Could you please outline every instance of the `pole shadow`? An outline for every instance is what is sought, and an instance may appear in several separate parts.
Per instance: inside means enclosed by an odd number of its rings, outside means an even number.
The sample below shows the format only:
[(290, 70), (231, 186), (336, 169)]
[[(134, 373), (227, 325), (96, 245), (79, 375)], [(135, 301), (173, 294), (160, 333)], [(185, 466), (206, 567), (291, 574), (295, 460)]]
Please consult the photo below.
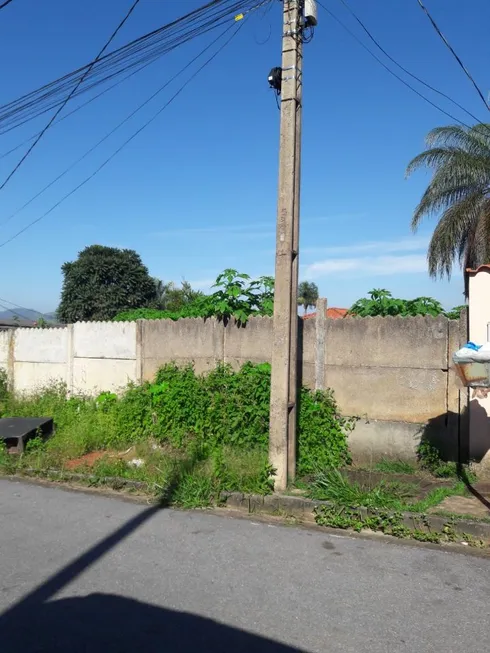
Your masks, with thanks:
[(175, 611), (141, 602), (130, 598), (108, 594), (92, 594), (88, 596), (53, 600), (53, 597), (154, 516), (166, 503), (161, 502), (141, 512), (64, 567), (0, 615), (0, 652), (5, 653), (130, 653), (137, 651), (152, 653), (302, 653), (298, 649), (192, 614)]

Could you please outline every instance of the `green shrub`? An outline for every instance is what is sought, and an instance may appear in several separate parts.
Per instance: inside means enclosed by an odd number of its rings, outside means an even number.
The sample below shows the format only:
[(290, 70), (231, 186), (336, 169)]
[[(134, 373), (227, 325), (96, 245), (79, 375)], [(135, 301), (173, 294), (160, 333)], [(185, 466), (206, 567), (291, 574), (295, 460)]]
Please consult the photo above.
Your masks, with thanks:
[(419, 445), (417, 450), (417, 454), (421, 467), (429, 472), (433, 475), (440, 478), (452, 478), (458, 476), (457, 464), (454, 462), (447, 462), (442, 460), (438, 448), (426, 441), (422, 441)]
[(350, 463), (351, 461), (348, 449), (347, 434), (355, 427), (355, 419), (339, 417), (333, 394), (330, 390), (313, 392), (302, 387), (299, 403), (298, 448), (298, 471), (299, 475), (310, 473), (319, 468), (338, 468)]
[[(76, 396), (67, 400), (64, 385), (55, 385), (29, 397), (6, 397), (6, 414), (18, 416), (53, 416), (57, 434), (46, 443), (33, 442), (27, 454), (36, 455), (35, 464), (41, 466), (43, 461), (59, 461), (82, 456), (93, 451), (111, 449), (121, 450), (131, 445), (154, 441), (184, 460), (192, 460), (192, 465), (177, 474), (180, 479), (186, 474), (201, 473), (199, 465), (214, 459), (215, 469), (221, 469), (219, 489), (267, 492), (271, 486), (271, 470), (267, 463), (268, 443), (270, 387), (270, 365), (246, 363), (237, 373), (228, 366), (220, 365), (207, 375), (197, 376), (191, 366), (180, 368), (173, 364), (166, 365), (157, 372), (155, 382), (129, 386), (121, 397), (105, 392), (94, 398)], [(320, 467), (341, 467), (350, 461), (346, 436), (353, 427), (353, 421), (338, 416), (332, 392), (313, 392), (303, 388), (299, 398), (298, 425), (298, 473), (309, 473)], [(234, 462), (234, 451), (240, 452), (239, 463)], [(243, 461), (251, 452), (250, 464), (243, 466)]]

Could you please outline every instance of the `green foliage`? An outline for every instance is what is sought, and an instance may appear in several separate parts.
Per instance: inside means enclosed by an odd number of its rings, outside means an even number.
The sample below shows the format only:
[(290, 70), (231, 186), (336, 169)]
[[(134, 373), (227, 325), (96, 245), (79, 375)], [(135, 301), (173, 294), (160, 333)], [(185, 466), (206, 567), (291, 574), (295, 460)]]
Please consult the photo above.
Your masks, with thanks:
[(0, 367), (0, 418), (2, 415), (3, 407), (8, 398), (8, 382), (7, 373), (4, 368)]
[(172, 282), (165, 283), (158, 279), (154, 279), (156, 294), (157, 295), (154, 309), (159, 310), (167, 311), (171, 313), (178, 313), (190, 305), (203, 296), (202, 292), (193, 290), (189, 282), (184, 280), (179, 288)]
[(274, 281), (272, 277), (261, 277), (256, 280), (251, 280), (248, 274), (239, 273), (235, 270), (228, 269), (218, 276), (214, 285), (215, 291), (207, 296), (199, 294), (177, 308), (175, 304), (169, 306), (168, 310), (159, 311), (153, 308), (122, 312), (115, 317), (115, 321), (131, 321), (139, 319), (170, 319), (174, 320), (189, 317), (228, 319), (234, 317), (239, 323), (244, 324), (251, 315), (266, 315), (271, 316), (273, 312), (274, 286)]
[(368, 530), (379, 532), (399, 538), (409, 538), (424, 542), (439, 543), (443, 541), (455, 541), (455, 532), (448, 529), (441, 532), (430, 531), (424, 521), (419, 525), (415, 521), (413, 529), (403, 524), (403, 515), (399, 512), (392, 512), (384, 510), (374, 509), (366, 511), (352, 507), (323, 506), (316, 510), (315, 520), (317, 524), (333, 528), (351, 529), (357, 532)]
[[(481, 546), (481, 542), (463, 534), (458, 537), (452, 521), (447, 522), (439, 532), (431, 530), (430, 522), (425, 515), (425, 511), (441, 502), (445, 497), (464, 493), (464, 487), (461, 483), (451, 487), (435, 489), (421, 501), (410, 503), (406, 498), (413, 496), (414, 488), (410, 486), (396, 483), (381, 482), (369, 488), (363, 488), (359, 484), (350, 482), (348, 478), (336, 469), (317, 472), (312, 487), (312, 497), (330, 502), (315, 509), (315, 520), (317, 524), (333, 528), (350, 529), (359, 532), (366, 529), (400, 538), (409, 538), (424, 542), (438, 543), (455, 541), (460, 538), (474, 546)], [(413, 514), (407, 519), (402, 513)]]
[(374, 467), (375, 471), (390, 474), (400, 474), (411, 475), (417, 473), (418, 469), (416, 464), (408, 461), (402, 460), (393, 460), (384, 458), (376, 463)]
[(303, 387), (300, 392), (299, 405), (298, 432), (298, 474), (305, 474), (313, 472), (320, 467), (325, 468), (334, 468), (341, 467), (350, 462), (350, 456), (348, 451), (347, 436), (354, 428), (356, 419), (342, 417), (338, 414), (336, 404), (331, 390), (313, 392)]
[(274, 288), (274, 281), (272, 277), (263, 276), (256, 280), (251, 280), (249, 275), (238, 272), (232, 269), (227, 269), (218, 276), (213, 287), (218, 288), (209, 298), (209, 307), (212, 315), (219, 318), (227, 318), (232, 317), (244, 324), (251, 315), (267, 315), (272, 316), (273, 312)]
[[(266, 452), (268, 443), (270, 387), (270, 365), (247, 363), (236, 373), (230, 367), (221, 365), (205, 376), (196, 376), (192, 367), (179, 368), (171, 364), (164, 367), (159, 371), (153, 384), (130, 387), (118, 404), (117, 429), (123, 442), (135, 441), (143, 437), (152, 437), (161, 442), (168, 442), (175, 447), (186, 447), (197, 441), (208, 453), (226, 445), (244, 449), (258, 447)], [(338, 417), (334, 400), (331, 392), (312, 392), (303, 388), (300, 396), (298, 434), (298, 473), (310, 473), (318, 464), (339, 466), (349, 462), (347, 434), (354, 426), (353, 420)]]
[(440, 478), (458, 478), (463, 475), (467, 480), (472, 481), (476, 480), (474, 473), (464, 465), (459, 466), (456, 462), (443, 460), (437, 447), (427, 441), (421, 441), (417, 449), (417, 454), (420, 466), (424, 469), (428, 471), (434, 476)]
[(435, 317), (439, 315), (444, 315), (451, 319), (458, 319), (461, 311), (463, 307), (457, 307), (446, 313), (440, 303), (435, 299), (428, 297), (420, 297), (410, 300), (393, 298), (390, 291), (383, 289), (373, 289), (368, 294), (370, 298), (362, 298), (356, 301), (350, 309), (349, 314), (359, 317), (374, 317), (378, 316), (383, 317), (393, 316), (410, 317), (421, 315)]
[(370, 488), (365, 488), (358, 484), (350, 481), (341, 471), (334, 469), (316, 472), (312, 485), (311, 492), (312, 498), (331, 501), (337, 505), (371, 508), (391, 508), (399, 506), (401, 500), (413, 495), (413, 488), (408, 485), (383, 481)]
[(459, 305), (450, 310), (445, 312), (446, 317), (450, 319), (455, 320), (459, 319), (461, 315), (461, 312), (467, 308), (467, 306), (465, 305)]
[[(114, 450), (119, 451), (153, 442), (156, 448), (145, 451), (144, 457), (149, 456), (153, 459), (159, 451), (171, 451), (178, 460), (192, 460), (192, 465), (179, 470), (177, 479), (197, 475), (198, 480), (185, 480), (189, 487), (201, 487), (200, 475), (210, 476), (210, 460), (214, 471), (213, 492), (231, 490), (254, 492), (269, 492), (272, 488), (271, 477), (272, 471), (267, 462), (268, 442), (270, 387), (270, 365), (246, 363), (237, 373), (228, 366), (221, 365), (207, 375), (197, 376), (192, 367), (179, 368), (170, 364), (159, 370), (154, 383), (130, 385), (120, 397), (106, 391), (95, 398), (81, 397), (67, 398), (64, 385), (54, 385), (30, 397), (7, 397), (4, 415), (35, 416), (46, 414), (54, 416), (56, 435), (46, 442), (33, 440), (26, 459), (37, 467), (50, 466), (57, 468), (65, 461), (96, 451)], [(319, 464), (339, 466), (349, 461), (346, 434), (352, 426), (352, 421), (338, 417), (333, 396), (328, 392), (312, 392), (303, 388), (299, 401), (298, 466), (300, 473), (309, 473)], [(156, 487), (167, 487), (172, 481), (162, 479), (155, 471), (151, 477)], [(103, 476), (100, 465), (123, 465), (116, 460), (97, 462), (96, 473)], [(125, 477), (144, 477), (146, 470), (126, 470)], [(162, 465), (161, 460), (155, 464), (159, 469)]]
[(307, 313), (309, 307), (315, 306), (319, 296), (318, 286), (313, 282), (304, 281), (299, 284), (298, 289), (298, 304), (304, 308), (304, 312)]
[(131, 250), (92, 245), (80, 252), (77, 260), (65, 263), (62, 267), (64, 277), (60, 304), (57, 311), (59, 319), (66, 323), (95, 320), (110, 320), (123, 311), (154, 305), (157, 299), (157, 294), (155, 284), (137, 253)]

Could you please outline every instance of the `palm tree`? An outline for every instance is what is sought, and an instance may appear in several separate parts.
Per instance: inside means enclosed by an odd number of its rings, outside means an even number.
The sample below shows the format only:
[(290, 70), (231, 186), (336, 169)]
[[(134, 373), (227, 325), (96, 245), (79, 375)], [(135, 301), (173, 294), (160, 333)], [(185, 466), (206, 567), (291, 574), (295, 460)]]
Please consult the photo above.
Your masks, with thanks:
[(424, 216), (438, 215), (438, 220), (428, 248), (428, 262), (429, 272), (432, 277), (450, 277), (454, 262), (458, 261), (464, 268), (474, 268), (490, 261), (490, 124), (479, 124), (472, 127), (449, 126), (433, 129), (426, 137), (428, 149), (417, 156), (408, 164), (407, 177), (421, 167), (432, 168), (433, 175), (413, 215), (412, 228), (416, 231)]
[(315, 306), (319, 296), (318, 286), (312, 282), (304, 281), (299, 284), (298, 291), (298, 305), (303, 306), (306, 315), (309, 306)]
[(157, 300), (157, 307), (161, 309), (166, 309), (167, 298), (169, 291), (173, 286), (172, 282), (168, 283), (165, 283), (161, 280), (157, 278), (153, 278), (153, 282), (154, 281)]

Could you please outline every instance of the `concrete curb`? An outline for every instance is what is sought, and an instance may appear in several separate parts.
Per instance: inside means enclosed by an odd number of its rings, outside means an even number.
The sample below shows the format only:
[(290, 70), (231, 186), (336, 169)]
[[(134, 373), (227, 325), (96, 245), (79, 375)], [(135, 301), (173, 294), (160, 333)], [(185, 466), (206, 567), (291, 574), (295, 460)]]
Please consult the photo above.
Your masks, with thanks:
[(137, 489), (147, 491), (149, 490), (148, 484), (145, 482), (126, 479), (119, 477), (100, 477), (93, 475), (50, 469), (42, 471), (31, 469), (22, 470), (22, 474), (16, 476), (21, 479), (23, 475), (29, 477), (51, 478), (54, 477), (60, 481), (76, 481), (87, 482), (99, 485), (108, 485), (112, 487)]
[[(250, 513), (276, 514), (296, 518), (307, 523), (315, 523), (315, 509), (323, 506), (332, 507), (332, 503), (325, 501), (316, 501), (300, 497), (285, 495), (250, 495), (235, 492), (231, 493), (222, 493), (221, 498), (226, 507)], [(449, 524), (456, 535), (461, 537), (468, 536), (482, 541), (486, 544), (490, 545), (490, 523), (475, 521), (464, 518), (460, 519), (447, 517), (435, 514), (423, 514), (406, 512), (402, 514), (402, 524), (408, 528), (421, 530), (426, 532), (443, 533)], [(367, 509), (361, 507), (360, 511), (366, 516), (373, 514)]]
[[(222, 492), (218, 503), (228, 508), (251, 514), (266, 514), (285, 517), (292, 517), (304, 523), (315, 524), (315, 509), (325, 506), (332, 507), (332, 503), (325, 501), (317, 501), (297, 496), (276, 494), (264, 496), (237, 492)], [(449, 524), (454, 534), (464, 540), (466, 536), (483, 541), (488, 547), (490, 543), (490, 522), (475, 521), (465, 518), (450, 517), (434, 514), (424, 514), (405, 512), (402, 516), (402, 524), (408, 528), (421, 530), (426, 532), (443, 533)], [(30, 469), (22, 471), (24, 475), (29, 477), (54, 478), (63, 481), (76, 481), (101, 485), (107, 485), (114, 489), (132, 489), (146, 491), (150, 489), (147, 483), (118, 477), (108, 477), (104, 478), (83, 474), (52, 469), (41, 472), (37, 470)], [(373, 513), (362, 507), (359, 511), (366, 517)]]

